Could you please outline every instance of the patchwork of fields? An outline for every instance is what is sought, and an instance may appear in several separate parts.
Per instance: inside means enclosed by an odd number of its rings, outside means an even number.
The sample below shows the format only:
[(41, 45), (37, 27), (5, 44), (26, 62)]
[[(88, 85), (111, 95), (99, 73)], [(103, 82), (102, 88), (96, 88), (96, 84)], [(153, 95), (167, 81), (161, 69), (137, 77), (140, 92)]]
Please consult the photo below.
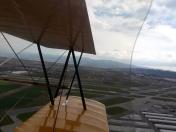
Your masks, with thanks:
[[(142, 111), (149, 111), (156, 112), (167, 113), (173, 112), (176, 107), (174, 103), (175, 103), (176, 92), (175, 88), (176, 84), (175, 82), (171, 82), (162, 78), (147, 76), (143, 76), (135, 74), (134, 75), (131, 82), (127, 72), (121, 71), (117, 71), (98, 69), (93, 69), (85, 68), (80, 70), (80, 74), (82, 79), (82, 84), (84, 91), (85, 97), (91, 99), (96, 100), (106, 105), (106, 108), (110, 125), (113, 129), (115, 123), (114, 121), (118, 122), (118, 119), (124, 116), (128, 115), (132, 113), (139, 113)], [(15, 83), (4, 81), (0, 81), (0, 131), (10, 131), (17, 126), (22, 122), (26, 120), (43, 106), (49, 102), (48, 92), (46, 87)], [(77, 85), (76, 80), (72, 88), (71, 95), (80, 96), (80, 92)], [(63, 85), (67, 88), (69, 88), (71, 78), (72, 74), (67, 75), (68, 79), (64, 81)], [(57, 83), (58, 79), (50, 77), (50, 81)], [(52, 92), (54, 93), (56, 89), (52, 87)], [(68, 92), (66, 88), (65, 93)], [(24, 77), (28, 80), (27, 76)], [(41, 80), (45, 80), (42, 77)], [(68, 69), (71, 70), (71, 67)], [(113, 124), (111, 124), (112, 122), (113, 119)]]

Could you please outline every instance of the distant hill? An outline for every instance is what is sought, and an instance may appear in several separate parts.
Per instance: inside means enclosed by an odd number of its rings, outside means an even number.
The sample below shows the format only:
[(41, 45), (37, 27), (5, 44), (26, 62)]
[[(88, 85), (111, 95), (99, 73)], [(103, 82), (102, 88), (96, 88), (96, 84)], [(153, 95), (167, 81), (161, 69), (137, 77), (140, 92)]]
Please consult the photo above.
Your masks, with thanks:
[(176, 78), (176, 72), (169, 71), (159, 70), (154, 69), (140, 68), (134, 68), (132, 69), (133, 73), (146, 75), (147, 76), (152, 76), (159, 77), (164, 78), (162, 77), (167, 78)]
[[(116, 61), (110, 60), (96, 59), (92, 59), (87, 57), (83, 57), (82, 62), (81, 60), (81, 65), (83, 66), (99, 68), (107, 69), (118, 70), (124, 69), (129, 71), (131, 65), (123, 63)], [(138, 67), (133, 65), (132, 72), (137, 74), (141, 74), (149, 76), (163, 77), (168, 78), (176, 78), (176, 72), (160, 70), (144, 68)], [(27, 53), (29, 54), (23, 54), (21, 57), (26, 60), (39, 60), (39, 58), (38, 54), (31, 54)], [(58, 59), (58, 56), (48, 55), (44, 54), (44, 57), (45, 61), (52, 62), (53, 62)], [(65, 62), (66, 56), (63, 56), (59, 61), (59, 63), (61, 63)], [(70, 64), (71, 63), (73, 63), (71, 58)]]
[[(108, 60), (98, 59), (100, 60), (96, 59), (92, 59), (87, 57), (83, 57), (81, 61), (81, 65), (91, 67), (101, 68), (110, 69), (126, 68), (129, 68), (129, 66), (130, 65), (126, 64), (116, 61)], [(22, 58), (28, 60), (39, 60), (39, 55), (35, 54), (23, 54)], [(43, 55), (45, 60), (45, 61), (52, 62), (53, 62), (58, 59), (58, 56), (50, 55), (43, 54), (45, 55)], [(63, 56), (59, 61), (59, 63), (61, 63), (65, 62), (66, 56)], [(70, 63), (73, 63), (72, 58), (70, 59)]]
[(81, 60), (81, 65), (85, 65), (86, 66), (99, 68), (112, 69), (125, 68), (129, 68), (129, 65), (127, 64), (122, 63), (117, 61), (107, 60), (96, 60), (88, 58), (83, 58), (82, 62)]

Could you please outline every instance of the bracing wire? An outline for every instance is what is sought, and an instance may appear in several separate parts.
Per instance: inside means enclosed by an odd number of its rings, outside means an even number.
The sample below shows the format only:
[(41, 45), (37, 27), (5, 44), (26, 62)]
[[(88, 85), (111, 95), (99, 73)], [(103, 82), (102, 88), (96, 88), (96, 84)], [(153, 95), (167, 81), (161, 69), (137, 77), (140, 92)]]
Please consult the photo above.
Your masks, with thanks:
[[(64, 75), (64, 80), (63, 80), (63, 83), (61, 84), (61, 89), (59, 89), (58, 93), (59, 93), (60, 96), (59, 98), (59, 104), (58, 104), (58, 107), (56, 112), (56, 116), (54, 120), (53, 130), (52, 131), (55, 132), (55, 126), (56, 126), (57, 118), (58, 117), (58, 114), (60, 109), (60, 106), (62, 101), (62, 95), (63, 95), (63, 85), (62, 84), (64, 84), (65, 83), (66, 73), (67, 72), (67, 67), (65, 72), (65, 75)], [(68, 66), (67, 66), (68, 67)], [(61, 91), (60, 91), (61, 90)]]
[[(60, 74), (61, 70), (60, 72), (60, 69), (57, 69), (56, 73), (57, 73), (55, 77), (58, 78)], [(67, 52), (66, 50), (65, 54)]]
[(10, 47), (14, 54), (17, 58), (18, 60), (26, 71), (27, 71), (28, 74), (31, 78), (33, 82), (34, 80), (30, 73), (28, 69), (18, 55), (15, 51), (6, 37), (3, 33), (2, 31), (1, 34), (5, 40), (9, 47)]
[[(19, 55), (24, 51), (29, 48), (33, 45), (34, 45), (33, 41), (32, 43), (25, 47), (21, 50), (18, 52), (17, 51), (17, 55)], [(13, 58), (9, 58), (5, 60), (1, 63), (0, 62), (0, 67), (6, 64), (14, 58), (12, 57)], [(8, 75), (10, 76), (13, 71), (14, 71), (15, 67), (14, 65), (13, 68), (12, 68), (10, 73)], [(30, 70), (31, 71), (32, 71), (31, 67)], [(29, 68), (29, 67), (28, 66), (28, 68)]]
[[(15, 1), (17, 0), (11, 0), (11, 2), (18, 13), (20, 15), (23, 22), (26, 27), (26, 29), (29, 33), (29, 35), (30, 35), (32, 40), (34, 40), (34, 36), (32, 32), (31, 28), (28, 22), (26, 21), (25, 16), (21, 10), (20, 11), (19, 6), (17, 2)], [(33, 41), (32, 44), (29, 45), (23, 49), (18, 53), (17, 54), (17, 55), (21, 53), (25, 50), (32, 46), (34, 43)], [(34, 80), (32, 76), (31, 77), (31, 78), (34, 83)], [(11, 60), (10, 58), (8, 61), (7, 59), (7, 62)], [(30, 72), (27, 73), (30, 75)], [(30, 70), (31, 71), (32, 71), (31, 67)]]
[[(21, 50), (18, 52), (17, 51), (17, 55), (19, 55), (24, 51), (29, 48), (33, 45), (34, 45), (33, 41), (32, 43), (25, 47)], [(4, 61), (0, 64), (0, 67), (4, 65), (13, 59), (13, 57), (11, 58), (9, 58)], [(9, 74), (9, 75), (14, 71), (15, 67), (14, 65), (10, 73)], [(32, 69), (32, 67), (31, 69), (28, 65), (28, 67), (31, 73)]]
[[(58, 58), (59, 59), (55, 59), (57, 60), (52, 64), (51, 63), (50, 67), (47, 68), (47, 72), (48, 72), (59, 62), (57, 61), (61, 61), (60, 60), (64, 55), (67, 51), (66, 49)], [(41, 75), (38, 80), (39, 82), (42, 77)]]
[(57, 63), (64, 55), (67, 51), (66, 49), (59, 57), (47, 70), (49, 71), (53, 68), (51, 67), (54, 67)]
[[(51, 10), (51, 11), (48, 15), (46, 21), (44, 23), (44, 27), (42, 28), (40, 33), (39, 34), (38, 38), (35, 40), (34, 41), (36, 44), (37, 42), (39, 49), (40, 47), (40, 43), (45, 33), (48, 28), (51, 21), (51, 20), (55, 14), (56, 12), (56, 10), (58, 6), (59, 2), (57, 1), (54, 5), (54, 6)], [(21, 13), (24, 19), (25, 17), (23, 16), (25, 16), (23, 12), (18, 8), (16, 6), (17, 5), (19, 4), (17, 2), (13, 0), (12, 2), (14, 3), (15, 7), (17, 8), (20, 13), (20, 15)], [(46, 82), (48, 82), (48, 87), (49, 93), (50, 93), (50, 84), (48, 78), (47, 78), (46, 79)], [(52, 98), (52, 94), (50, 94), (49, 94), (50, 98)], [(41, 62), (43, 59), (43, 64), (44, 62), (43, 57), (42, 59), (41, 57)], [(43, 66), (43, 71), (45, 68), (44, 67), (46, 66)], [(47, 77), (47, 74), (46, 72), (46, 78)], [(53, 105), (53, 101), (51, 101), (52, 103)]]
[[(14, 105), (11, 105), (13, 106), (9, 109), (8, 110), (8, 111), (12, 110), (24, 99), (27, 94), (27, 92), (26, 92), (22, 95), (24, 96), (22, 96), (18, 99)], [(8, 116), (7, 111), (0, 119), (0, 123)], [(30, 87), (32, 85), (27, 86)]]
[[(29, 48), (33, 45), (35, 44), (33, 42), (27, 46), (18, 52), (17, 51), (17, 55), (21, 54), (22, 52)], [(14, 58), (9, 58), (0, 63), (0, 67), (7, 63)]]
[[(58, 115), (60, 108), (61, 103), (62, 101), (63, 87), (61, 84), (61, 93), (59, 88), (59, 94), (60, 92), (59, 96), (60, 94), (58, 107), (56, 113), (56, 117), (54, 121), (53, 130), (53, 132), (55, 132), (55, 128), (57, 120)], [(65, 82), (66, 74), (65, 76), (64, 74), (64, 80), (63, 85)]]

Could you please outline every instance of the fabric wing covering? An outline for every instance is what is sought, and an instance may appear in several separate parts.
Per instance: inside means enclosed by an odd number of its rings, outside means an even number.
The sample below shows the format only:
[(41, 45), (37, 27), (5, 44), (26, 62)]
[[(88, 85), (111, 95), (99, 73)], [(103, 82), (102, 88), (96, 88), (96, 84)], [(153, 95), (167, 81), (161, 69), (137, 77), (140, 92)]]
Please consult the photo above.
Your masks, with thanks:
[(70, 49), (71, 46), (76, 51), (80, 51), (84, 50), (85, 53), (95, 54), (95, 50), (89, 21), (86, 4), (84, 0), (2, 0), (0, 3), (0, 31), (23, 39), (29, 41), (39, 43), (44, 46), (49, 48), (64, 49)]

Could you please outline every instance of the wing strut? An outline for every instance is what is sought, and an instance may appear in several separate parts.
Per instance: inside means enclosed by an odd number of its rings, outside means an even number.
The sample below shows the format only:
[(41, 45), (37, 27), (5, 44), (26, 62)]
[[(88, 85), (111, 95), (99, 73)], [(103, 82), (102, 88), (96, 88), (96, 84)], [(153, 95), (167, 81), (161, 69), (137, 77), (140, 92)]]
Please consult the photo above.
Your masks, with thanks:
[(58, 95), (59, 91), (61, 88), (61, 84), (62, 84), (65, 73), (68, 66), (69, 58), (70, 60), (70, 55), (72, 55), (74, 65), (75, 71), (70, 87), (69, 91), (68, 91), (66, 99), (68, 99), (69, 93), (70, 95), (71, 88), (73, 84), (73, 82), (75, 78), (76, 75), (77, 77), (78, 85), (80, 92), (81, 97), (84, 110), (86, 110), (86, 105), (83, 91), (82, 86), (81, 80), (80, 77), (78, 68), (83, 54), (83, 51), (81, 54), (79, 60), (77, 65), (77, 63), (74, 49), (72, 48), (71, 48), (68, 53), (64, 66), (63, 70), (62, 71), (58, 86), (55, 93), (55, 99)]
[(73, 49), (71, 49), (72, 54), (74, 63), (75, 71), (75, 72), (77, 76), (78, 85), (80, 90), (81, 97), (84, 109), (85, 111), (86, 109), (86, 105), (83, 92), (82, 85), (80, 78), (78, 67), (78, 65), (76, 59), (75, 54)]
[[(71, 89), (73, 85), (76, 74), (76, 70), (75, 72), (70, 85), (69, 90), (66, 97), (66, 102), (68, 100), (71, 90)], [(81, 61), (83, 53), (83, 51), (82, 51), (78, 61), (77, 67), (78, 65), (78, 68)]]
[(51, 90), (50, 83), (48, 77), (48, 76), (45, 65), (42, 53), (41, 48), (39, 43), (37, 43), (37, 47), (38, 49), (41, 62), (43, 70), (45, 77), (46, 82), (48, 90), (50, 100), (52, 105), (54, 105), (54, 102)]
[(58, 93), (61, 88), (61, 87), (65, 73), (67, 68), (70, 57), (71, 53), (71, 50), (69, 50), (67, 57), (65, 62), (64, 67), (62, 71), (61, 76), (59, 81), (58, 86), (56, 90), (54, 98), (55, 96), (55, 99), (58, 95)]

